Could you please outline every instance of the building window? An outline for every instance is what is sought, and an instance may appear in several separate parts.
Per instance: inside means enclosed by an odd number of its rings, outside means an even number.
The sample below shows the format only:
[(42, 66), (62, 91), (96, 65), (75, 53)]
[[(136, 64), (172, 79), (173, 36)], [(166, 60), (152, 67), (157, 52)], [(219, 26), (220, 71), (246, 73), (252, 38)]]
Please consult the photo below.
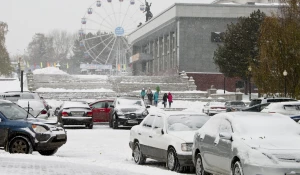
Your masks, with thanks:
[(211, 32), (211, 42), (223, 42), (224, 38), (224, 34), (226, 33), (223, 32)]

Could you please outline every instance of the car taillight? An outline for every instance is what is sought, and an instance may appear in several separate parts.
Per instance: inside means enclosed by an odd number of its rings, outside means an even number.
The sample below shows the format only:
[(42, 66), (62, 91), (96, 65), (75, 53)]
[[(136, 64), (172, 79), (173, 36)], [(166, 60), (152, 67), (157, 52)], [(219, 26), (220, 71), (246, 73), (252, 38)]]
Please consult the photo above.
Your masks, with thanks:
[(92, 117), (93, 116), (93, 112), (87, 112), (87, 116)]
[(62, 116), (67, 117), (68, 115), (68, 113), (66, 112), (62, 112)]
[(47, 114), (47, 111), (46, 110), (42, 110), (41, 113), (42, 114)]

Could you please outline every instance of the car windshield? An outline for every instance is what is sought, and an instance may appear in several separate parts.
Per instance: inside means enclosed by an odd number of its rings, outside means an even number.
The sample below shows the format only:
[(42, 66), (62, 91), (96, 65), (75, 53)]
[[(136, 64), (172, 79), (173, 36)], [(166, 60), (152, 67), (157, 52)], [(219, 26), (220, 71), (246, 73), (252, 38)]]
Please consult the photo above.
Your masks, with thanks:
[(245, 105), (244, 102), (231, 102), (231, 105), (242, 106), (240, 105)]
[(191, 131), (200, 129), (206, 122), (209, 118), (208, 116), (200, 115), (196, 115), (182, 114), (180, 115), (172, 115), (168, 117), (167, 122), (167, 127), (169, 131)]
[(254, 116), (248, 117), (246, 118), (242, 117), (238, 119), (235, 119), (234, 126), (234, 130), (242, 135), (255, 136), (266, 136), (283, 135), (300, 134), (300, 126), (288, 117), (282, 116), (280, 117), (271, 115), (269, 116)]
[(117, 101), (117, 105), (122, 106), (132, 106), (130, 105), (139, 106), (145, 106), (143, 101), (138, 99), (118, 99)]
[[(0, 110), (5, 116), (7, 118), (11, 120), (13, 120), (26, 119), (27, 115), (27, 112), (22, 108), (15, 104), (11, 103), (6, 103), (4, 104), (0, 104)], [(30, 117), (30, 116), (31, 115), (27, 116)]]
[(225, 103), (221, 102), (212, 102), (211, 101), (210, 106), (215, 106), (219, 105), (220, 106), (224, 106)]

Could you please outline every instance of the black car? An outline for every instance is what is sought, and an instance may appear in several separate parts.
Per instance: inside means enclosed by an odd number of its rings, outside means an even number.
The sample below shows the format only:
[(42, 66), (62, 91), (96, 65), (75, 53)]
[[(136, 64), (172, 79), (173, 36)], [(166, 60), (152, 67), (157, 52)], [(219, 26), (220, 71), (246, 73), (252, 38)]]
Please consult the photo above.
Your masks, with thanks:
[(270, 104), (271, 103), (261, 103), (263, 104), (258, 104), (245, 108), (241, 109), (241, 111), (254, 112), (261, 112), (264, 108)]
[(135, 97), (119, 97), (114, 100), (114, 101), (112, 105), (110, 105), (111, 111), (110, 109), (109, 118), (109, 126), (113, 128), (113, 129), (117, 129), (120, 125), (125, 126), (132, 126), (140, 124), (143, 120), (148, 114), (148, 112), (145, 105), (143, 100), (141, 98)]
[(87, 128), (92, 129), (93, 127), (93, 114), (92, 110), (88, 104), (89, 103), (84, 102), (74, 101), (65, 101), (60, 107), (56, 109), (55, 113), (58, 118), (58, 120), (63, 126), (66, 125), (85, 125)]
[(44, 123), (45, 120), (33, 118), (30, 113), (25, 110), (17, 105), (9, 101), (4, 100), (0, 100), (0, 147), (3, 147), (5, 151), (12, 153), (22, 153), (29, 154), (33, 151), (38, 151), (42, 155), (47, 155), (47, 156), (55, 154), (58, 149), (67, 142), (67, 136), (65, 131), (62, 127), (58, 127)]

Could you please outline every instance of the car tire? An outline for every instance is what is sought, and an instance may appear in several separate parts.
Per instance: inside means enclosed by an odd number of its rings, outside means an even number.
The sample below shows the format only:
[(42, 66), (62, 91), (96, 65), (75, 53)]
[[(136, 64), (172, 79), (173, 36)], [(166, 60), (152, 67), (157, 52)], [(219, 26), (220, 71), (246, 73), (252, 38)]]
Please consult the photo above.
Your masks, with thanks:
[(195, 163), (196, 175), (210, 175), (206, 172), (205, 172), (202, 161), (202, 158), (199, 152), (196, 157)]
[(110, 119), (109, 123), (109, 127), (112, 128), (112, 121)]
[(93, 124), (89, 124), (85, 126), (88, 128), (89, 129), (93, 129)]
[(172, 147), (168, 149), (167, 156), (167, 160), (166, 164), (168, 169), (172, 171), (181, 172), (183, 171), (183, 167), (180, 166), (177, 156), (175, 149)]
[(9, 153), (14, 154), (14, 153), (21, 154), (31, 154), (33, 150), (32, 145), (28, 138), (27, 138), (23, 136), (17, 136), (12, 139), (11, 139), (9, 143), (8, 148)]
[(113, 129), (118, 129), (118, 122), (116, 118), (116, 114), (115, 116), (114, 114), (112, 124)]
[(241, 163), (239, 162), (241, 161), (237, 161), (237, 163), (236, 161), (232, 169), (232, 175), (244, 175)]
[(46, 156), (51, 156), (57, 152), (58, 148), (57, 149), (51, 150), (42, 150), (38, 151), (41, 155)]
[(140, 165), (145, 164), (146, 160), (146, 158), (143, 154), (140, 148), (140, 146), (139, 142), (135, 142), (134, 145), (133, 154), (133, 158), (135, 163)]

